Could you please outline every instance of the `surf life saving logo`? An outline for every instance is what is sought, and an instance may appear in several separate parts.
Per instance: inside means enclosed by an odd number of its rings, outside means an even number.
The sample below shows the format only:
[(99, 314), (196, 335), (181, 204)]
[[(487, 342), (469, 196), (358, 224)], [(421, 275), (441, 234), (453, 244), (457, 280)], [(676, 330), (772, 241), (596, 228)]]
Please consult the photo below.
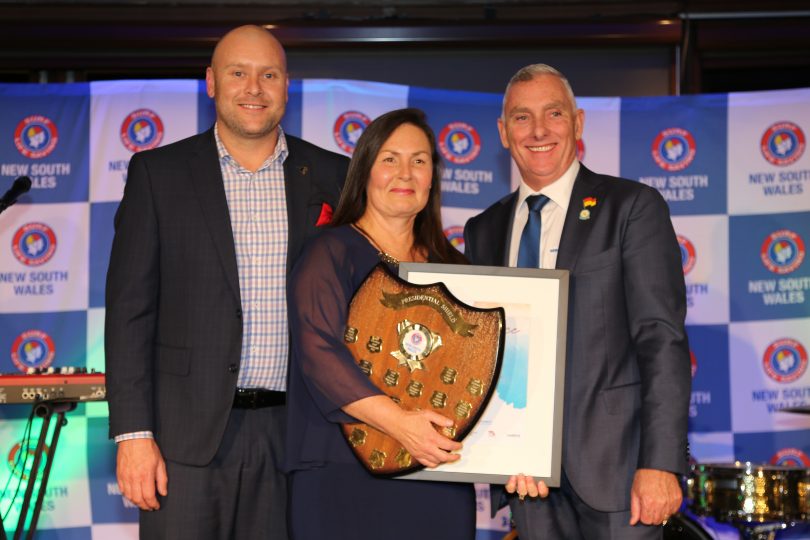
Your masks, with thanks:
[(30, 368), (46, 368), (51, 365), (55, 356), (55, 346), (51, 337), (46, 333), (40, 330), (31, 329), (21, 333), (14, 341), (11, 348), (11, 359), (17, 369), (24, 373)]
[[(21, 441), (13, 445), (7, 455), (7, 465), (11, 473), (23, 480), (27, 480), (33, 464), (36, 449), (37, 441), (33, 440)], [(43, 457), (47, 458), (51, 452), (48, 444), (43, 445)], [(43, 462), (39, 463), (42, 467)]]
[(25, 118), (17, 124), (14, 135), (14, 142), (17, 149), (24, 157), (34, 159), (42, 158), (50, 154), (55, 148), (59, 138), (56, 125), (47, 117), (40, 115), (32, 115)]
[(804, 468), (810, 467), (810, 458), (806, 453), (799, 449), (790, 447), (779, 450), (778, 452), (771, 457), (770, 462), (772, 465)]
[(763, 356), (763, 366), (767, 375), (776, 382), (783, 383), (789, 383), (798, 379), (805, 373), (808, 362), (808, 356), (805, 348), (799, 341), (789, 338), (784, 338), (775, 341), (768, 346)]
[(129, 114), (124, 120), (120, 129), (120, 134), (121, 140), (125, 147), (131, 151), (136, 152), (151, 149), (157, 147), (162, 141), (164, 134), (164, 127), (161, 119), (153, 110), (145, 109), (139, 109)]
[(805, 256), (805, 246), (802, 238), (796, 232), (785, 229), (776, 231), (769, 235), (764, 241), (761, 247), (760, 253), (761, 259), (765, 267), (770, 271), (777, 274), (787, 274), (796, 270), (802, 263)]
[(805, 149), (806, 143), (805, 135), (800, 127), (796, 123), (785, 121), (775, 123), (768, 127), (762, 136), (760, 143), (760, 147), (763, 157), (772, 164), (779, 166), (787, 166), (797, 161), (802, 155)]
[(476, 129), (472, 126), (464, 122), (451, 122), (444, 127), (440, 132), (438, 139), (438, 145), (442, 156), (450, 162), (457, 165), (463, 165), (471, 162), (476, 159), (480, 152), (481, 148), (481, 139)]
[(673, 172), (682, 170), (689, 166), (694, 159), (696, 152), (696, 144), (694, 138), (689, 131), (681, 128), (669, 128), (660, 132), (655, 138), (652, 144), (652, 156), (656, 164), (661, 168), (667, 171)]
[(461, 226), (451, 226), (444, 229), (444, 235), (452, 245), (458, 249), (463, 251), (464, 244), (463, 227)]
[(14, 235), (12, 242), (12, 251), (17, 260), (27, 266), (38, 266), (48, 262), (56, 251), (57, 241), (54, 231), (47, 224), (34, 222), (24, 225), (18, 229)]
[(333, 136), (336, 143), (343, 151), (351, 154), (355, 149), (357, 142), (367, 126), (371, 123), (371, 119), (363, 113), (356, 111), (346, 111), (338, 117), (333, 126)]
[(681, 235), (677, 235), (677, 240), (680, 248), (683, 273), (686, 275), (693, 269), (696, 261), (696, 252), (693, 243), (687, 238)]

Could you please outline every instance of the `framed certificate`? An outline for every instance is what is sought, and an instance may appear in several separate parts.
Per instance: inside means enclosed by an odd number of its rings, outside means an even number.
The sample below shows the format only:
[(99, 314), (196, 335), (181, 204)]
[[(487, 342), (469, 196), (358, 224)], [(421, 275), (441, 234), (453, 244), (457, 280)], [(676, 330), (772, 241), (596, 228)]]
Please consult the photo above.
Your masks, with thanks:
[(411, 479), (504, 484), (511, 475), (522, 473), (544, 481), (548, 486), (559, 487), (560, 481), (564, 385), (569, 274), (567, 270), (553, 270), (422, 263), (401, 263), (399, 269), (400, 277), (414, 284), (430, 284), (442, 282), (459, 301), (482, 308), (500, 306), (506, 310), (506, 342), (500, 376), (491, 399), (479, 421), (463, 441), (460, 461), (399, 477)]

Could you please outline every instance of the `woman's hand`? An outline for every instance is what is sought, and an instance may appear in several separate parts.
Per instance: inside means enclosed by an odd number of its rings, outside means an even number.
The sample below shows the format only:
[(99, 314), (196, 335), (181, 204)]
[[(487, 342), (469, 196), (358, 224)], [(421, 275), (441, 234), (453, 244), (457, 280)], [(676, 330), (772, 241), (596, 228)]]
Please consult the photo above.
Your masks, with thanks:
[(408, 411), (401, 408), (385, 395), (377, 395), (361, 399), (342, 407), (346, 413), (396, 439), (412, 457), (427, 467), (433, 468), (443, 463), (456, 461), (461, 458), (456, 452), (462, 448), (461, 444), (440, 434), (435, 427), (453, 427), (453, 421), (433, 411), (426, 410), (418, 411)]
[(452, 440), (437, 432), (434, 425), (442, 427), (452, 427), (453, 421), (433, 411), (403, 411), (401, 416), (388, 430), (389, 434), (402, 444), (412, 457), (427, 467), (433, 468), (443, 463), (457, 461), (461, 457), (456, 452), (462, 448), (461, 443)]

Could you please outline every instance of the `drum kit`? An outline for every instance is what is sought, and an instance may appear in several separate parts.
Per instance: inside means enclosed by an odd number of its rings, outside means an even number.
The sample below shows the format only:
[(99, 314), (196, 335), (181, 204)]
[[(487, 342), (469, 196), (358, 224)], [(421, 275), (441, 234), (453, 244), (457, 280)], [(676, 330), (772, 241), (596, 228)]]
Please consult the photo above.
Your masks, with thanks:
[[(686, 484), (686, 500), (689, 511), (700, 519), (707, 518), (736, 527), (743, 538), (754, 540), (774, 540), (777, 531), (800, 525), (810, 525), (810, 469), (745, 462), (719, 464), (694, 464)], [(666, 522), (664, 536), (665, 540), (674, 539), (703, 540), (711, 538), (699, 524), (685, 513), (679, 513)], [(801, 407), (788, 412), (810, 413), (810, 407)]]
[[(729, 464), (699, 464), (693, 465), (686, 489), (687, 502), (692, 513), (701, 517), (712, 518), (718, 522), (731, 524), (740, 530), (741, 535), (746, 539), (765, 540), (773, 539), (777, 531), (810, 522), (810, 469), (770, 465), (755, 464), (750, 462), (736, 462)], [(693, 536), (680, 537), (701, 539), (705, 537)]]

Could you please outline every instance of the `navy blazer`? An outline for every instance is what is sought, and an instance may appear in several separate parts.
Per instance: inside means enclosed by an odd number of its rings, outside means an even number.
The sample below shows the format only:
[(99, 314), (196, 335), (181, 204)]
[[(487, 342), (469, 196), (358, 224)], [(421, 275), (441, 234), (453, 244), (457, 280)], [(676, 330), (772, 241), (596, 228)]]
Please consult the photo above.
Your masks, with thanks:
[[(230, 219), (213, 129), (206, 132), (157, 149), (136, 154), (131, 158), (124, 195), (115, 217), (116, 229), (107, 277), (105, 337), (107, 384), (110, 415), (110, 436), (144, 430), (153, 431), (165, 458), (190, 465), (206, 465), (219, 448), (234, 396), (241, 355), (242, 313), (237, 263)], [(323, 203), (336, 207), (349, 159), (287, 135), (289, 154), (284, 164), (288, 221), (288, 273), (307, 239), (315, 234)]]
[[(629, 510), (632, 479), (637, 468), (651, 468), (682, 474), (686, 472), (688, 407), (691, 389), (691, 371), (688, 342), (684, 326), (686, 307), (685, 287), (678, 244), (670, 220), (668, 206), (657, 191), (638, 182), (597, 174), (582, 166), (574, 184), (560, 242), (556, 268), (571, 271), (566, 360), (562, 466), (576, 493), (590, 506), (601, 511)], [(507, 266), (512, 223), (517, 203), (516, 191), (469, 220), (465, 228), (465, 254), (473, 264)], [(579, 217), (587, 197), (596, 198), (587, 218)]]

